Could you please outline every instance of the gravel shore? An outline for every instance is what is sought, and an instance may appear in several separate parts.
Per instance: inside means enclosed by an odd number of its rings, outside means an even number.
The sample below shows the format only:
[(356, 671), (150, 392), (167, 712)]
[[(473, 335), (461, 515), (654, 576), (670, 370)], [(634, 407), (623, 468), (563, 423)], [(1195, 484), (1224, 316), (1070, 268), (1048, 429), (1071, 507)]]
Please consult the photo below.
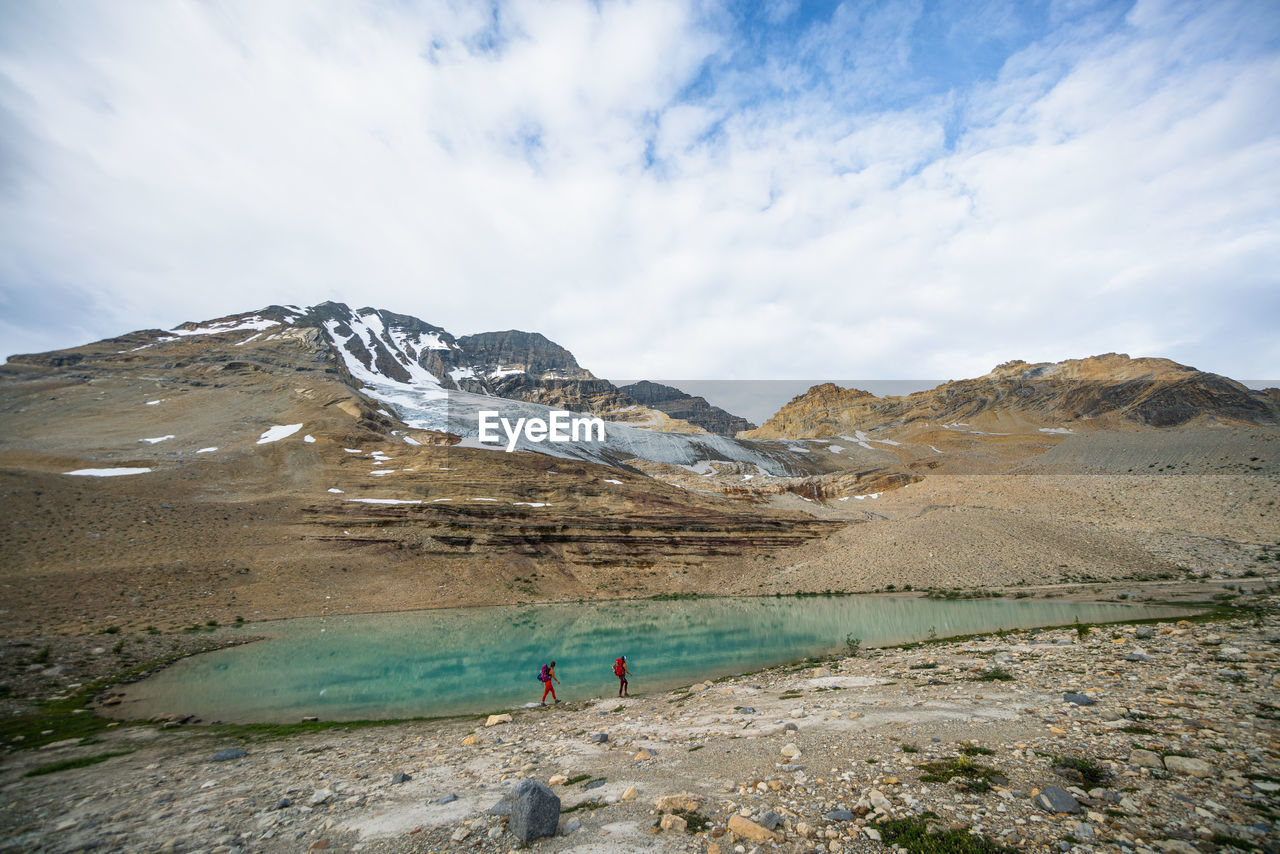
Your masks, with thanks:
[[(558, 834), (530, 844), (545, 852), (667, 851), (878, 851), (893, 843), (912, 850), (998, 850), (1161, 852), (1280, 849), (1280, 615), (1275, 594), (1251, 595), (1249, 615), (1225, 621), (1012, 632), (796, 665), (626, 700), (607, 698), (513, 711), (512, 720), (487, 725), (484, 717), (288, 733), (119, 725), (92, 739), (7, 753), (0, 762), (0, 851), (238, 851), (505, 852), (518, 847), (505, 818), (488, 812), (510, 786), (527, 777), (549, 784), (562, 803)], [(25, 777), (54, 763), (118, 753), (96, 764)]]

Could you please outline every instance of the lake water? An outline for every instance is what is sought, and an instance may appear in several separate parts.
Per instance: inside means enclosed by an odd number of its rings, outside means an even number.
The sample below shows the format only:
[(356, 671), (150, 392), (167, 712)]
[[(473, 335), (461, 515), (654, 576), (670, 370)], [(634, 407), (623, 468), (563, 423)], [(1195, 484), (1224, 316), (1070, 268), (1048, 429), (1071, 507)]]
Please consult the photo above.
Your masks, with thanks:
[(632, 692), (650, 692), (842, 650), (849, 633), (871, 646), (922, 640), (933, 630), (939, 637), (1017, 628), (1170, 616), (1187, 612), (1143, 605), (1033, 600), (936, 601), (921, 598), (833, 596), (797, 598), (718, 598), (674, 601), (640, 601), (458, 609), (286, 620), (245, 626), (242, 630), (269, 639), (188, 658), (125, 690), (126, 700), (116, 712), (138, 719), (161, 713), (194, 713), (206, 721), (283, 722), (314, 714), (326, 720), (384, 719), (496, 711), (540, 699), (543, 685), (535, 678), (542, 663), (556, 659), (561, 700), (579, 700), (618, 693), (611, 665), (620, 654), (629, 657)]

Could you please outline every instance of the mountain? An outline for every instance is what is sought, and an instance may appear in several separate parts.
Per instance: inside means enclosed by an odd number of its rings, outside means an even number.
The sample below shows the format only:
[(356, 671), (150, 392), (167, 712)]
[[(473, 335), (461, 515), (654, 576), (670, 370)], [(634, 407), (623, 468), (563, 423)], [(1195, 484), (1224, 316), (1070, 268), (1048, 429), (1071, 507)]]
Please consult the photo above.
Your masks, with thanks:
[(619, 387), (621, 391), (644, 407), (662, 412), (670, 417), (690, 423), (711, 433), (731, 437), (742, 431), (755, 429), (756, 425), (709, 403), (704, 398), (690, 395), (674, 387), (648, 381), (639, 382)]
[[(198, 621), (479, 604), (678, 593), (733, 584), (743, 567), (826, 535), (843, 525), (758, 501), (728, 501), (718, 489), (687, 490), (645, 475), (632, 462), (646, 452), (680, 472), (707, 459), (737, 460), (752, 471), (774, 470), (786, 482), (832, 465), (786, 443), (751, 443), (705, 434), (671, 434), (611, 423), (600, 447), (522, 447), (516, 454), (476, 445), (459, 413), (479, 405), (546, 416), (544, 405), (495, 397), (510, 365), (545, 374), (572, 368), (563, 352), (555, 365), (517, 347), (508, 333), (465, 343), (438, 326), (395, 312), (324, 302), (314, 307), (276, 306), (163, 330), (143, 330), (57, 352), (16, 356), (0, 367), (0, 500), (7, 510), (0, 551), (6, 595), (25, 608), (7, 615), (12, 624), (90, 630), (102, 614), (127, 625), (177, 628)], [(551, 348), (530, 335), (533, 351)]]
[(935, 388), (899, 397), (878, 397), (868, 392), (824, 383), (790, 401), (759, 428), (743, 434), (744, 438), (766, 439), (838, 436), (849, 433), (915, 426), (964, 427), (980, 430), (1025, 430), (1068, 433), (1080, 429), (1149, 427), (1164, 428), (1204, 421), (1233, 424), (1276, 424), (1280, 419), (1280, 407), (1274, 395), (1249, 389), (1233, 380), (1160, 358), (1132, 358), (1115, 353), (1054, 363), (1007, 362), (982, 377), (945, 383)]

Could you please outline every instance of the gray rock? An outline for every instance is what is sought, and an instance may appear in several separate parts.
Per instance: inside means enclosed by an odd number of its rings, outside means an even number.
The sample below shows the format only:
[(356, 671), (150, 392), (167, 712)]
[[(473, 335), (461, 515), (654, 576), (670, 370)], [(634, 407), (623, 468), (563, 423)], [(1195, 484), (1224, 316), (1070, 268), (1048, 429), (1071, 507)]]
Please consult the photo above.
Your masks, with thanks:
[(1131, 765), (1156, 769), (1164, 769), (1164, 764), (1159, 755), (1151, 751), (1143, 749), (1135, 749), (1131, 751), (1128, 761)]
[(536, 839), (555, 835), (558, 825), (561, 805), (560, 800), (547, 786), (533, 779), (524, 779), (513, 788), (510, 812), (509, 829), (519, 842), (526, 844)]
[(237, 749), (225, 749), (215, 752), (210, 761), (215, 762), (230, 761), (242, 758), (248, 755), (246, 750), (235, 748)]
[(753, 715), (757, 713), (753, 707), (744, 707), (739, 709), (739, 713), (746, 715)]
[(288, 807), (292, 805), (292, 802), (290, 798), (286, 796), (279, 798), (275, 809), (283, 809)]
[(1213, 768), (1205, 761), (1191, 757), (1175, 756), (1167, 756), (1164, 760), (1165, 767), (1170, 771), (1197, 777), (1210, 777), (1213, 773)]
[(783, 726), (783, 731), (798, 731), (799, 728), (798, 725), (793, 722), (786, 722)]
[(824, 817), (829, 821), (840, 822), (847, 822), (852, 821), (856, 818), (853, 813), (846, 809), (835, 809), (826, 813)]
[(588, 742), (600, 744), (608, 742), (609, 736), (604, 732), (592, 734), (588, 739)]
[(327, 789), (321, 789), (315, 791), (309, 801), (310, 806), (314, 807), (322, 805), (329, 802), (332, 798), (332, 791)]
[(1081, 807), (1076, 798), (1064, 789), (1055, 785), (1049, 785), (1033, 798), (1033, 802), (1038, 806), (1048, 812), (1055, 813), (1077, 814), (1081, 812)]
[(580, 821), (575, 819), (566, 823), (561, 831), (562, 835), (566, 836), (570, 835), (580, 829), (582, 825)]
[(1154, 629), (1150, 626), (1141, 626), (1136, 629), (1135, 636), (1138, 638), (1148, 638), (1154, 636)]
[(793, 772), (802, 771), (806, 767), (802, 764), (794, 763), (787, 763), (779, 766), (780, 770), (787, 772)]
[(400, 784), (408, 782), (412, 779), (411, 775), (404, 772), (396, 772), (391, 779), (391, 784)]
[(1081, 706), (1095, 705), (1096, 701), (1093, 697), (1083, 693), (1068, 692), (1063, 694), (1063, 702), (1070, 703)]
[(596, 780), (592, 780), (584, 785), (584, 790), (590, 790), (604, 786), (606, 782), (603, 778)]
[(446, 805), (459, 799), (456, 793), (451, 793), (434, 801), (435, 805)]
[(772, 831), (782, 824), (782, 818), (776, 813), (772, 811), (766, 811), (759, 820), (759, 824)]
[(1124, 660), (1128, 662), (1152, 662), (1152, 657), (1142, 652), (1134, 652), (1124, 656)]
[(1077, 822), (1073, 829), (1073, 835), (1081, 841), (1088, 842), (1092, 840), (1095, 835), (1095, 831), (1092, 825), (1086, 822)]

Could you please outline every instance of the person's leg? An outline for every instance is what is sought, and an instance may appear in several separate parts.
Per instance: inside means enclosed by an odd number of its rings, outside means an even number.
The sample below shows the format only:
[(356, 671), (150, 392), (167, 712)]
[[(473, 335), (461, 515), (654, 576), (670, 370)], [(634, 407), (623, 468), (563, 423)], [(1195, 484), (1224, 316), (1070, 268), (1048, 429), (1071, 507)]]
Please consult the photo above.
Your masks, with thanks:
[(550, 681), (544, 683), (544, 692), (541, 699), (542, 704), (545, 705), (545, 700), (547, 695), (549, 691), (552, 691), (552, 687)]
[(553, 684), (548, 681), (547, 686), (550, 691), (553, 701), (554, 702), (558, 703), (558, 699), (555, 692)]
[(622, 696), (629, 696), (629, 682), (624, 676), (622, 679), (621, 686)]

